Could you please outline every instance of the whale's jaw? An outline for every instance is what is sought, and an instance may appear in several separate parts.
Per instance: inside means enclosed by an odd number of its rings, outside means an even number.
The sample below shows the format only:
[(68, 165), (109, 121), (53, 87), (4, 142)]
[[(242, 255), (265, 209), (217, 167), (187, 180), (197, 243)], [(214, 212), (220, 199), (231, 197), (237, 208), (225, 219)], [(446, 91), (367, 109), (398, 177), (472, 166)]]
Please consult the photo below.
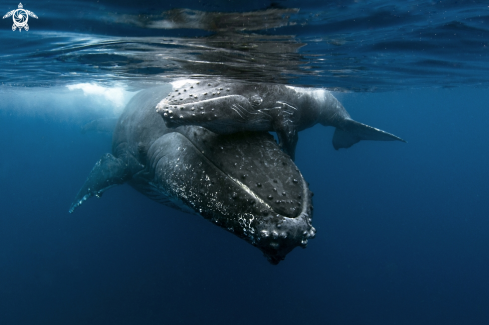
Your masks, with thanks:
[[(157, 172), (154, 185), (168, 197), (180, 200), (183, 204), (206, 219), (245, 240), (262, 251), (270, 263), (276, 264), (297, 246), (306, 247), (308, 239), (315, 237), (315, 230), (312, 226), (312, 206), (311, 193), (305, 181), (297, 168), (286, 154), (279, 149), (272, 136), (267, 133), (245, 133), (229, 135), (217, 135), (203, 128), (195, 127), (180, 127), (170, 134), (154, 143), (149, 150), (148, 160), (151, 168)], [(156, 149), (171, 146), (184, 149), (168, 154), (160, 155)]]

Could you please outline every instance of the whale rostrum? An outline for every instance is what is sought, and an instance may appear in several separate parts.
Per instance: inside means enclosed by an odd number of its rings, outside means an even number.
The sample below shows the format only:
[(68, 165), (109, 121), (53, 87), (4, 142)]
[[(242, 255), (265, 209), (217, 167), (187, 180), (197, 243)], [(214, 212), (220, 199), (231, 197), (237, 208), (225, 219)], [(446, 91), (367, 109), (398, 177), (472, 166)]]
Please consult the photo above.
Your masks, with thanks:
[(296, 87), (278, 84), (251, 83), (218, 79), (201, 80), (187, 79), (172, 82), (172, 91), (156, 105), (156, 111), (160, 113), (168, 127), (176, 127), (182, 125), (193, 125), (200, 126), (219, 134), (227, 134), (244, 131), (276, 131), (281, 148), (294, 160), (295, 150), (298, 139), (298, 132), (319, 123), (325, 126), (332, 126), (336, 128), (333, 138), (334, 149), (347, 148), (362, 140), (399, 141), (406, 142), (394, 135), (376, 128), (354, 121), (340, 102), (336, 99), (332, 93), (324, 89)]
[(292, 160), (277, 145), (273, 137), (266, 132), (248, 132), (220, 135), (199, 126), (182, 126), (169, 130), (154, 108), (161, 99), (161, 94), (170, 91), (167, 86), (148, 89), (140, 92), (133, 97), (119, 119), (113, 134), (112, 153), (107, 153), (96, 163), (70, 208), (71, 213), (91, 196), (99, 197), (110, 187), (126, 183), (150, 198), (170, 207), (201, 216), (259, 248), (272, 264), (276, 264), (297, 246), (305, 247), (309, 239), (315, 237), (315, 230), (312, 226), (312, 195), (301, 173)]

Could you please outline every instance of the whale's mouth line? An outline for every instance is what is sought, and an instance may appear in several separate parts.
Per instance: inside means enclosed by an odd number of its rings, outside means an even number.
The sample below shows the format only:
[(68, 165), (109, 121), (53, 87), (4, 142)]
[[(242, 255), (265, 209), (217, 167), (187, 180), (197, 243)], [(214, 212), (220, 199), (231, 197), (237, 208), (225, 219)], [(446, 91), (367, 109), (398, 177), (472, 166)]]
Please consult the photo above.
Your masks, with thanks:
[[(253, 198), (263, 205), (268, 209), (277, 213), (271, 206), (258, 196), (246, 185), (237, 179), (233, 177), (224, 171), (213, 162), (206, 157), (191, 139), (187, 137), (183, 134), (177, 131), (178, 134), (183, 137), (191, 143), (196, 151), (204, 159), (205, 159), (208, 164), (216, 169), (236, 184)], [(157, 166), (158, 164), (167, 154), (162, 155), (158, 157), (158, 158), (154, 165)]]
[(178, 132), (188, 140), (205, 160), (211, 165), (221, 172), (224, 175), (230, 179), (242, 189), (255, 199), (261, 203), (267, 208), (272, 211), (274, 211), (277, 213), (271, 206), (258, 196), (246, 185), (237, 179), (233, 177), (227, 173), (219, 167), (212, 161), (208, 159), (206, 155), (202, 153), (194, 142), (183, 134), (179, 132)]
[(311, 201), (308, 197), (308, 187), (303, 175), (299, 172), (303, 185), (302, 204), (301, 202), (302, 209), (300, 213), (295, 217), (289, 217), (277, 211), (273, 208), (266, 202), (260, 197), (249, 187), (223, 170), (212, 161), (204, 154), (202, 152), (194, 142), (184, 134), (176, 130), (175, 131), (188, 140), (202, 157), (212, 166), (218, 170), (232, 181), (239, 187), (264, 206), (271, 211), (282, 216), (282, 217), (294, 220), (295, 219), (299, 219), (305, 216), (309, 217), (307, 211), (310, 205), (311, 205)]

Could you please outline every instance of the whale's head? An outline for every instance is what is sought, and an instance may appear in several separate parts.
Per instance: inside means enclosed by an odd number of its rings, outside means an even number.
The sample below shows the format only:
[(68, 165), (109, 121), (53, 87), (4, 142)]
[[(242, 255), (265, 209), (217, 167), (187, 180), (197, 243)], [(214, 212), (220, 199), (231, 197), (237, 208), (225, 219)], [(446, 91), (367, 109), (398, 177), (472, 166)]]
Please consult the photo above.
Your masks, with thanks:
[(207, 82), (190, 79), (186, 80), (178, 80), (171, 83), (172, 89), (168, 95), (161, 100), (156, 106), (156, 112), (160, 114), (168, 127), (173, 128), (183, 125), (201, 125), (209, 118), (213, 117), (214, 113), (208, 106), (225, 95), (223, 89), (214, 83)]
[[(266, 130), (266, 126), (270, 121), (271, 115), (257, 109), (264, 100), (249, 88), (255, 88), (250, 84), (239, 82), (231, 82), (219, 79), (213, 79), (205, 82), (190, 79), (177, 81), (172, 83), (172, 91), (157, 103), (155, 109), (162, 117), (167, 127), (174, 128), (184, 125), (190, 125), (201, 126), (220, 134), (228, 134), (246, 130)], [(254, 125), (250, 129), (246, 125)]]
[(272, 264), (276, 264), (297, 246), (305, 247), (309, 239), (315, 236), (315, 230), (312, 226), (312, 195), (299, 170), (290, 158), (282, 152), (269, 133), (240, 133), (229, 135), (217, 135), (201, 127), (189, 126), (182, 126), (160, 138), (150, 148), (148, 158), (158, 180), (156, 186), (166, 193), (176, 205), (185, 206), (215, 224), (231, 232), (260, 249)]

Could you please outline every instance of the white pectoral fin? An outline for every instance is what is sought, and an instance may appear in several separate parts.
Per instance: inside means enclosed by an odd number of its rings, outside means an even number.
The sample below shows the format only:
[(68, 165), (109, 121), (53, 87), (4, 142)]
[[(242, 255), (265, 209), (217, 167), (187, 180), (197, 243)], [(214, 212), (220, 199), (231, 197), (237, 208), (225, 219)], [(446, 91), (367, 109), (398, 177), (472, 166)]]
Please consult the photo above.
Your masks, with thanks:
[(12, 16), (15, 11), (16, 10), (13, 10), (9, 12), (3, 16), (3, 19), (7, 18), (11, 16)]
[(32, 17), (37, 19), (39, 17), (32, 12), (27, 10), (26, 10), (25, 10), (28, 15)]

